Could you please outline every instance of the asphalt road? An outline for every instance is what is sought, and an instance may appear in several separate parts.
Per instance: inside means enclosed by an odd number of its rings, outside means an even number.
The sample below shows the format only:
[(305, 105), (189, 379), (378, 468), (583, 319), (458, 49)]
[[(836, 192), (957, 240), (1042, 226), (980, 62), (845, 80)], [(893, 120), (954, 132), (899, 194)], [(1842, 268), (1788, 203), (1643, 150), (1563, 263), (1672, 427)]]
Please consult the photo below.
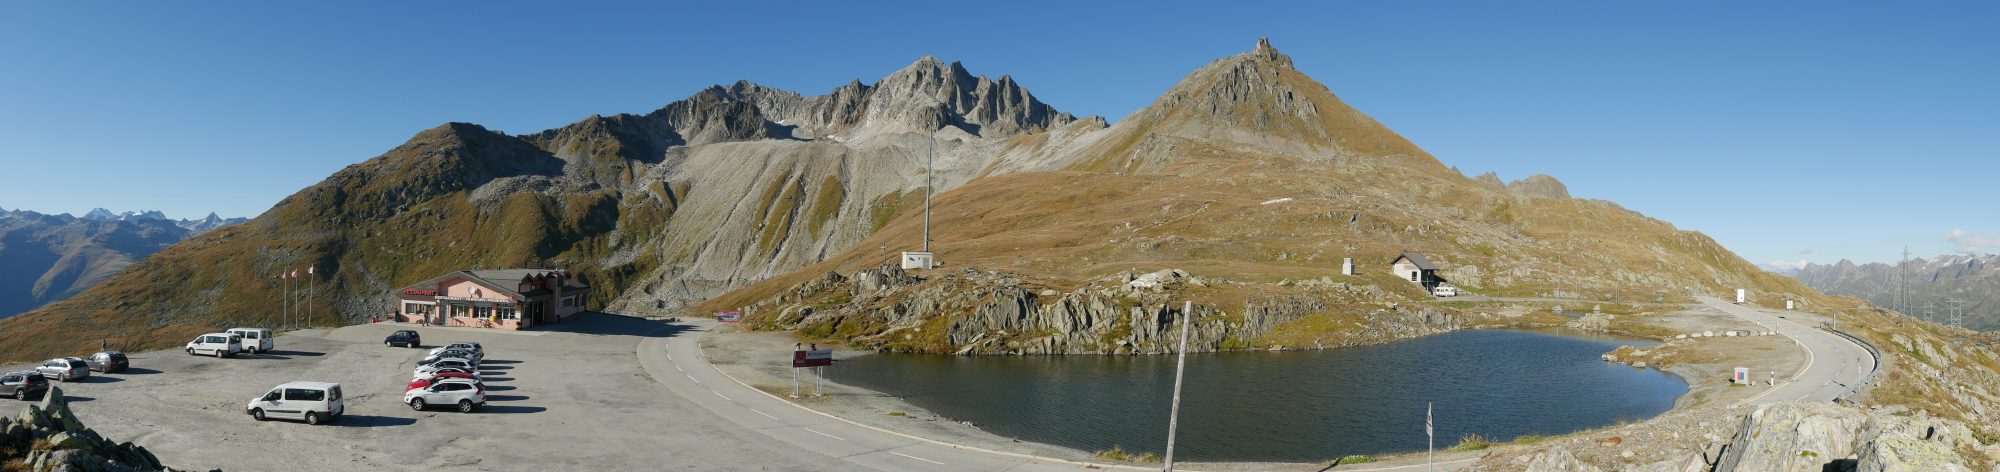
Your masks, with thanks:
[[(1817, 328), (1817, 321), (1805, 321), (1806, 314), (1794, 312), (1777, 312), (1739, 305), (1708, 297), (1697, 297), (1701, 302), (1713, 308), (1742, 318), (1790, 338), (1807, 353), (1807, 364), (1796, 373), (1779, 373), (1779, 386), (1744, 402), (1760, 403), (1784, 400), (1830, 402), (1873, 370), (1878, 362), (1865, 348), (1845, 338)], [(1752, 379), (1760, 382), (1772, 375), (1768, 372), (1752, 372)]]

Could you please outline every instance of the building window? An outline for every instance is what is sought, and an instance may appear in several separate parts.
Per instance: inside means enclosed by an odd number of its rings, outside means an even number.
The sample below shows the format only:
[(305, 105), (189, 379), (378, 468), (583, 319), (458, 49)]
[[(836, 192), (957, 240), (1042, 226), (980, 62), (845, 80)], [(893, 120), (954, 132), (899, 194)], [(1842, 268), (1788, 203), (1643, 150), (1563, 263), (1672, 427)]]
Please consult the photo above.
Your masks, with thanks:
[(493, 308), (488, 306), (479, 306), (475, 308), (475, 315), (479, 318), (487, 318), (493, 315)]
[(469, 312), (469, 307), (465, 305), (457, 305), (455, 304), (448, 307), (450, 317), (466, 317)]
[(508, 306), (498, 308), (499, 312), (500, 318), (506, 320), (518, 320), (518, 316), (514, 307)]

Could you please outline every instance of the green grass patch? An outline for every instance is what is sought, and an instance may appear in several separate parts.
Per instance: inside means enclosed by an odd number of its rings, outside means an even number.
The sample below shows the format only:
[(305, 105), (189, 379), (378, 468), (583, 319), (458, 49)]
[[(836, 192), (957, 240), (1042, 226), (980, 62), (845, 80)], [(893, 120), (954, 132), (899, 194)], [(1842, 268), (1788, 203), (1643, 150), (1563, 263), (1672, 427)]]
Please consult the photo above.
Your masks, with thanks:
[(1526, 434), (1528, 435), (1517, 436), (1512, 442), (1513, 444), (1522, 445), (1532, 445), (1544, 442), (1550, 438), (1549, 436), (1533, 434)]
[(1460, 443), (1449, 448), (1449, 450), (1459, 452), (1484, 450), (1489, 448), (1494, 444), (1489, 440), (1476, 434), (1468, 434), (1461, 437)]
[(1353, 464), (1362, 464), (1375, 462), (1375, 459), (1370, 456), (1364, 455), (1348, 455), (1334, 460), (1330, 465), (1335, 466)]
[(1158, 455), (1150, 452), (1140, 453), (1135, 454), (1122, 449), (1122, 446), (1114, 445), (1113, 449), (1098, 451), (1094, 455), (1101, 459), (1116, 461), (1140, 463), (1157, 463), (1161, 461)]

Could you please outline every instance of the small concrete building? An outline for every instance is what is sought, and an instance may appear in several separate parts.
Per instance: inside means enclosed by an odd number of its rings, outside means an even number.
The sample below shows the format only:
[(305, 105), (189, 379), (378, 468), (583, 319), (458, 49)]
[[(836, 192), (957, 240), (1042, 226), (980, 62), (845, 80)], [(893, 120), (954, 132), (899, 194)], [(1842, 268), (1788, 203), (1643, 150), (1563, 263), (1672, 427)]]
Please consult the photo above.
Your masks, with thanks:
[(1431, 293), (1445, 281), (1436, 275), (1437, 268), (1422, 255), (1409, 252), (1403, 252), (1390, 263), (1392, 273), (1403, 279), (1420, 285), (1427, 293)]
[(556, 322), (585, 310), (584, 301), (588, 285), (566, 271), (543, 269), (457, 270), (405, 288), (401, 291), (397, 313), (398, 322), (427, 322), (432, 325), (513, 329), (520, 329)]

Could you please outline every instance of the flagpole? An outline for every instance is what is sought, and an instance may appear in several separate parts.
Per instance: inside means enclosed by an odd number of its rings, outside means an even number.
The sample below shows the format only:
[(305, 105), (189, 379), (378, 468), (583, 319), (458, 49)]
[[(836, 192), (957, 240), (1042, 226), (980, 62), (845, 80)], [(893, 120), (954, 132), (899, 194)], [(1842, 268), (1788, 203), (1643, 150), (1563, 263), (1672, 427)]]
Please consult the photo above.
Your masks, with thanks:
[(308, 297), (306, 306), (307, 308), (306, 326), (310, 328), (312, 321), (312, 316), (315, 310), (313, 303), (314, 297), (316, 294), (316, 283), (315, 266), (309, 266), (308, 272), (309, 286)]

